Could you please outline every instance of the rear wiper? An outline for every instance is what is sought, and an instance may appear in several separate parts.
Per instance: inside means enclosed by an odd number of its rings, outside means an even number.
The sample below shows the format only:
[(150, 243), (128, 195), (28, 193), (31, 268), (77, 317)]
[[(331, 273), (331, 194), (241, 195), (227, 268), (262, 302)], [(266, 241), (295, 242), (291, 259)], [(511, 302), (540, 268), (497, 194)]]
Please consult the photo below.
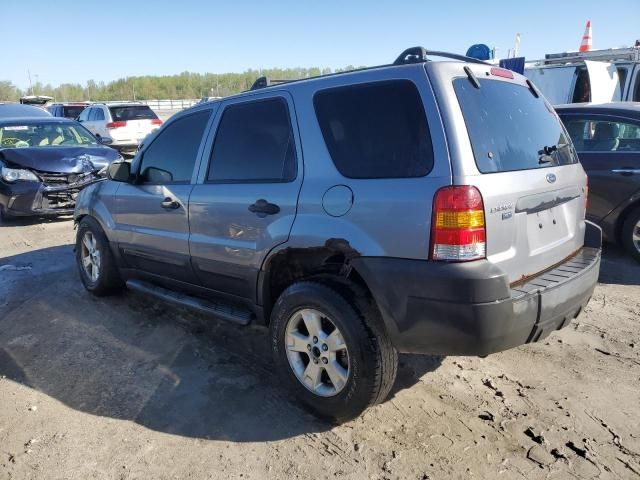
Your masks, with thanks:
[(545, 146), (540, 150), (538, 151), (539, 159), (539, 164), (548, 163), (555, 161), (555, 154), (560, 150), (568, 147), (569, 146), (568, 142), (563, 144), (553, 145), (549, 146)]

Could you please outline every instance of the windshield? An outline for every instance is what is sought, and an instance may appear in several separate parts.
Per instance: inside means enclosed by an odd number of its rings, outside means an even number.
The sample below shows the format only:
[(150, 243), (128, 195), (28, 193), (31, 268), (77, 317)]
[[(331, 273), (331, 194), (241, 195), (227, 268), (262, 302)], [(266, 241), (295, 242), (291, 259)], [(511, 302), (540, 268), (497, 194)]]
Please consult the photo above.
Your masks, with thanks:
[(115, 121), (126, 121), (130, 120), (153, 119), (158, 119), (157, 115), (147, 106), (143, 105), (137, 105), (133, 106), (125, 106), (109, 107), (114, 122)]
[(479, 79), (480, 88), (475, 88), (466, 77), (454, 80), (453, 84), (466, 124), (477, 166), (482, 173), (488, 173), (529, 169), (577, 163), (577, 158), (574, 154), (564, 129), (552, 108), (542, 97), (536, 98), (530, 89), (520, 85), (499, 80)]
[(79, 146), (96, 145), (97, 141), (90, 132), (80, 125), (69, 123), (43, 123), (23, 125), (25, 124), (4, 125), (0, 126), (0, 147), (7, 148), (46, 147), (71, 146)]

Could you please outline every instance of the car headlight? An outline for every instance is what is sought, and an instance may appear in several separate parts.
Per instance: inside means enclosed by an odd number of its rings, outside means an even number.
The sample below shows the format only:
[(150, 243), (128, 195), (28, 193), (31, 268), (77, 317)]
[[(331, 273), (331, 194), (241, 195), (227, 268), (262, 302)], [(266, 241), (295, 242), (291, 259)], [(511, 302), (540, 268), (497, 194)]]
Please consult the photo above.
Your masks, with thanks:
[(8, 182), (14, 182), (19, 180), (28, 181), (40, 181), (38, 177), (32, 172), (28, 170), (22, 169), (15, 169), (2, 166), (0, 170), (0, 174), (3, 179)]

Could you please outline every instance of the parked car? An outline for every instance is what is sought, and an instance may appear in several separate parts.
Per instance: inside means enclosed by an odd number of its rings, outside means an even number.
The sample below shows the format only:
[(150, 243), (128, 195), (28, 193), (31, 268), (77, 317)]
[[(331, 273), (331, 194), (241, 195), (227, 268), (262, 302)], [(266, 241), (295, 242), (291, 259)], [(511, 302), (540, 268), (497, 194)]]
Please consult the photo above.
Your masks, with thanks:
[(605, 104), (574, 104), (555, 107), (570, 135), (581, 162), (589, 178), (589, 202), (587, 212), (587, 218), (601, 226), (605, 239), (620, 244), (634, 257), (640, 261), (640, 103), (621, 102)]
[(13, 118), (0, 120), (0, 221), (6, 221), (15, 216), (48, 216), (72, 213), (78, 192), (83, 188), (104, 177), (107, 164), (121, 157), (116, 151), (100, 144), (94, 136), (78, 123), (70, 120), (53, 118), (47, 114), (48, 118)]
[(570, 141), (553, 109), (526, 78), (474, 59), (440, 52), (432, 54), (463, 61), (427, 61), (428, 52), (419, 47), (402, 52), (394, 64), (263, 87), (269, 83), (259, 78), (251, 91), (198, 105), (173, 116), (142, 148), (132, 162), (114, 162), (108, 169), (109, 180), (90, 186), (79, 195), (74, 217), (78, 225), (76, 248), (79, 274), (87, 290), (99, 296), (127, 287), (244, 325), (254, 321), (269, 324), (274, 365), (304, 405), (320, 416), (340, 421), (354, 416), (388, 396), (396, 375), (399, 352), (453, 355), (485, 355), (538, 340), (569, 324), (589, 302), (599, 273), (601, 229), (585, 220), (586, 176), (573, 150), (553, 147)]
[(50, 118), (51, 114), (47, 111), (41, 108), (28, 105), (24, 105), (17, 103), (0, 103), (0, 119), (12, 118), (43, 117)]
[(162, 123), (153, 110), (146, 105), (139, 103), (112, 102), (107, 103), (94, 103), (83, 111), (77, 119), (97, 137), (101, 139), (106, 143), (124, 153), (135, 153), (141, 141), (150, 133), (157, 129)]
[(71, 103), (52, 103), (47, 106), (47, 110), (55, 117), (62, 117), (70, 119), (77, 119), (82, 112), (90, 103), (88, 102), (73, 102)]

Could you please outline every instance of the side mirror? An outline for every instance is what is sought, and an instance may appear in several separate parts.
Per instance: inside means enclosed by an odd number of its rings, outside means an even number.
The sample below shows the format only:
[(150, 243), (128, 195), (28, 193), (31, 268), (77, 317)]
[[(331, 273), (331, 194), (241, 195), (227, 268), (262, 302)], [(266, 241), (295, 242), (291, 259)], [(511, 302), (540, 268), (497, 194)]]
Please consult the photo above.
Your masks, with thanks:
[(109, 145), (113, 143), (113, 139), (107, 137), (103, 137), (99, 136), (101, 137), (97, 137), (99, 145), (100, 144), (105, 145)]
[(128, 183), (131, 177), (131, 163), (124, 161), (113, 162), (113, 163), (109, 165), (107, 173), (108, 179), (119, 182), (123, 182)]

